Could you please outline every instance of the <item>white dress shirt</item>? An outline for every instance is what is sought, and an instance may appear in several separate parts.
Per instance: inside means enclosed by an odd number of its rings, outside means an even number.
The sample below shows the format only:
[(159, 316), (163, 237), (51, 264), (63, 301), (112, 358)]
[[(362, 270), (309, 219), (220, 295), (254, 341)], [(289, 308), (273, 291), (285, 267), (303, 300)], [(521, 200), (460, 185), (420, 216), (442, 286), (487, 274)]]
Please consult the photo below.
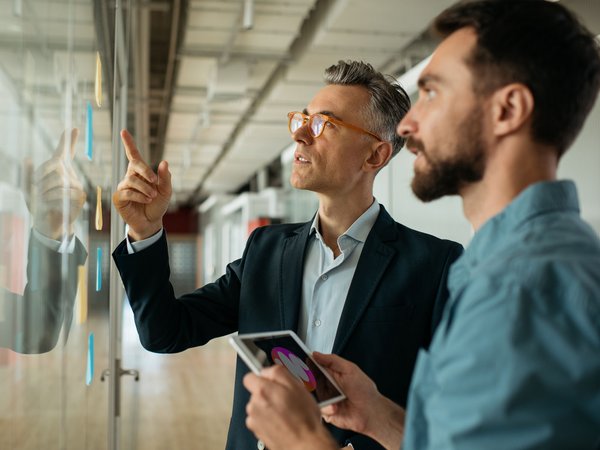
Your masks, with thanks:
[(302, 299), (299, 319), (298, 334), (307, 345), (309, 349), (327, 353), (331, 352), (339, 323), (349, 289), (365, 242), (378, 216), (380, 209), (379, 203), (374, 200), (372, 205), (338, 238), (337, 243), (342, 253), (335, 259), (333, 252), (325, 243), (319, 231), (319, 218), (318, 213), (314, 218), (309, 235), (309, 241), (304, 266), (302, 289)]

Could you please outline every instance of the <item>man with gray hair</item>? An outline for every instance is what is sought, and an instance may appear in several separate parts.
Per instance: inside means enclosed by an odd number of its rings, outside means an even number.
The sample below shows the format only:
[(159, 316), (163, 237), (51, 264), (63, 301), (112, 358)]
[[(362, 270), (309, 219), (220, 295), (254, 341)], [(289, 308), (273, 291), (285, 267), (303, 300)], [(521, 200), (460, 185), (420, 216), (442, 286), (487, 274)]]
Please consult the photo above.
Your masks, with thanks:
[[(125, 130), (122, 135), (130, 165), (112, 200), (129, 227), (128, 238), (115, 250), (114, 257), (130, 300), (142, 344), (149, 351), (171, 353), (202, 345), (211, 339), (238, 331), (242, 333), (294, 329), (312, 350), (335, 353), (354, 362), (376, 381), (380, 391), (404, 407), (418, 349), (428, 347), (447, 298), (446, 279), (449, 267), (462, 252), (462, 246), (406, 228), (395, 222), (373, 196), (374, 177), (402, 147), (405, 139), (396, 135), (395, 128), (411, 106), (404, 89), (363, 62), (341, 62), (325, 70), (326, 84), (303, 110), (288, 113), (288, 127), (296, 145), (290, 182), (296, 188), (316, 192), (320, 203), (313, 220), (305, 223), (273, 225), (257, 229), (250, 235), (242, 258), (228, 265), (225, 276), (176, 300), (170, 283), (166, 236), (161, 223), (172, 192), (167, 162), (161, 162), (156, 174), (143, 162), (132, 138)], [(238, 360), (233, 407), (227, 449), (240, 450), (263, 447), (247, 428), (245, 407), (250, 397), (241, 382), (248, 369)], [(362, 450), (382, 448), (377, 443), (363, 435), (331, 427), (330, 431), (340, 448), (351, 444)]]

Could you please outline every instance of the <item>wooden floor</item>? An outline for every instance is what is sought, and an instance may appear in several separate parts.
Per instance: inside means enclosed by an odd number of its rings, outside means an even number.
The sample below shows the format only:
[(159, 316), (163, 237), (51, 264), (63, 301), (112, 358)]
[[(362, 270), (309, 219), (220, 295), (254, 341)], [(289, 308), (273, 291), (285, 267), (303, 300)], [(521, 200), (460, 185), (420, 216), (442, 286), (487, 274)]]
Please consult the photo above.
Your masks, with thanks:
[[(107, 383), (100, 382), (100, 372), (107, 367), (108, 321), (105, 313), (97, 313), (84, 325), (73, 325), (68, 339), (62, 336), (59, 345), (49, 353), (38, 355), (19, 355), (0, 348), (0, 449), (20, 450), (49, 449), (107, 449), (107, 428), (108, 392)], [(140, 371), (139, 383), (129, 376), (122, 376), (122, 397), (120, 428), (120, 449), (125, 450), (194, 449), (215, 450), (224, 448), (232, 401), (235, 352), (227, 343), (225, 338), (218, 339), (205, 346), (174, 355), (160, 355), (147, 352), (140, 346), (128, 305), (124, 314), (122, 366)], [(87, 337), (91, 331), (95, 336), (95, 375), (91, 386), (85, 384)]]

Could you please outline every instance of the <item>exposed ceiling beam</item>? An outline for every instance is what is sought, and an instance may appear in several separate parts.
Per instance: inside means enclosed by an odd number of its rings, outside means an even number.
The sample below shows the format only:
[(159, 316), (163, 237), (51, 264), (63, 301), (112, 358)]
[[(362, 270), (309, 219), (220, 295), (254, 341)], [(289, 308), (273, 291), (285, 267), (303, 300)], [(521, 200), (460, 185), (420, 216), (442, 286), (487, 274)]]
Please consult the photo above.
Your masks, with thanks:
[(184, 0), (173, 0), (171, 11), (171, 19), (170, 34), (168, 46), (167, 61), (163, 89), (164, 95), (162, 100), (163, 104), (163, 108), (158, 118), (158, 123), (155, 135), (157, 138), (157, 143), (153, 148), (153, 153), (150, 160), (156, 165), (160, 160), (164, 152), (164, 146), (169, 115), (170, 106), (173, 94), (173, 81), (175, 77), (177, 62), (176, 56), (178, 47), (183, 35), (186, 26), (187, 8), (187, 2)]
[(284, 79), (291, 64), (300, 60), (312, 45), (321, 29), (326, 26), (332, 15), (338, 12), (341, 5), (345, 4), (346, 0), (317, 0), (314, 7), (304, 21), (297, 36), (289, 48), (289, 57), (284, 61), (280, 61), (267, 80), (254, 98), (251, 104), (244, 113), (224, 145), (222, 151), (202, 177), (190, 198), (188, 203), (197, 204), (202, 200), (202, 188), (204, 183), (233, 147), (242, 132), (255, 112), (266, 100), (277, 84)]

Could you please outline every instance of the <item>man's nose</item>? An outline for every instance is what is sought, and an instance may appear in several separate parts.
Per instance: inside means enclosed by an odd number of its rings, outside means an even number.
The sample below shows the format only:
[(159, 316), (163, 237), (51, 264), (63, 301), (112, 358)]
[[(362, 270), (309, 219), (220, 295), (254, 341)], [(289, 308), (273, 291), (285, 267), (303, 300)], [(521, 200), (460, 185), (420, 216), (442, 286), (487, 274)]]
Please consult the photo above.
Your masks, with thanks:
[(406, 138), (415, 133), (417, 129), (417, 124), (415, 120), (414, 120), (409, 112), (399, 123), (397, 126), (396, 131), (399, 136)]
[(308, 122), (301, 126), (294, 132), (292, 133), (292, 137), (295, 142), (305, 144), (303, 145), (308, 145), (312, 144), (313, 140), (315, 139), (312, 135), (309, 130), (309, 126)]

